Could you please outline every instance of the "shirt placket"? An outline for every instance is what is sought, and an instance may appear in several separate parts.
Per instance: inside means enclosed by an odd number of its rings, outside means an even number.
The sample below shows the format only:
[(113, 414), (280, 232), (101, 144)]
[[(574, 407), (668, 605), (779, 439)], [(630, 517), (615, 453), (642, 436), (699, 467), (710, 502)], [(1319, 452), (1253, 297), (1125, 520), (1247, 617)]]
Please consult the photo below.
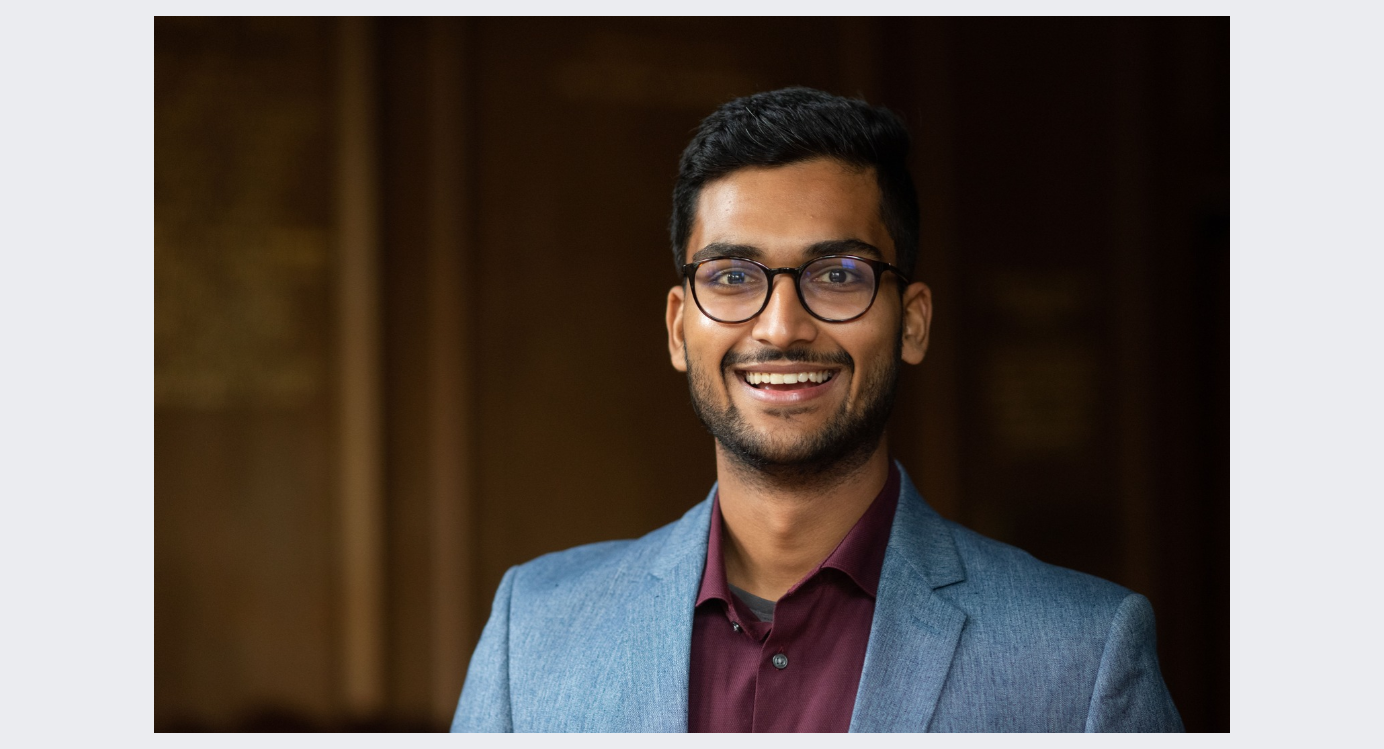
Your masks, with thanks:
[(773, 625), (761, 646), (756, 678), (753, 732), (773, 732), (791, 730), (798, 701), (793, 697), (802, 686), (794, 667), (794, 659), (801, 655), (793, 650), (802, 626), (801, 612), (811, 608), (811, 598), (817, 594), (816, 586), (804, 585), (781, 598), (775, 608)]

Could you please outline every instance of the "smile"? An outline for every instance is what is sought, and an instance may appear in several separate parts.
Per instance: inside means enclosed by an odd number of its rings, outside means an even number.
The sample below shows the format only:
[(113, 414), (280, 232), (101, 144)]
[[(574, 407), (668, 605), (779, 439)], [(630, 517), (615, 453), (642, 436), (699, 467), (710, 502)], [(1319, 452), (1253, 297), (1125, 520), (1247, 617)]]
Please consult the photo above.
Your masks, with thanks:
[(803, 369), (772, 371), (768, 368), (735, 370), (738, 380), (752, 398), (766, 403), (778, 405), (799, 403), (817, 398), (831, 389), (840, 370), (830, 369), (807, 370)]
[[(777, 385), (794, 386), (799, 384), (816, 383), (824, 383), (830, 380), (834, 373), (830, 371), (796, 372), (779, 373), (748, 371), (739, 372), (745, 381), (752, 386), (757, 388), (769, 385)], [(776, 389), (793, 389), (791, 388), (772, 388)]]

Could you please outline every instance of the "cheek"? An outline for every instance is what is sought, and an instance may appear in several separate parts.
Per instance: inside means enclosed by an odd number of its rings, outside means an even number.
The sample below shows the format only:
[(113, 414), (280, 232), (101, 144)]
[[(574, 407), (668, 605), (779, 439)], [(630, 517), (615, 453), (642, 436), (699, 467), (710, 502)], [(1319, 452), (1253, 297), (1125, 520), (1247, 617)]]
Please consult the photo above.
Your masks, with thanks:
[(696, 320), (691, 320), (685, 328), (685, 348), (689, 364), (711, 374), (719, 375), (720, 363), (726, 352), (730, 350), (736, 340), (734, 335), (728, 335), (723, 326), (698, 315)]
[(866, 378), (873, 372), (889, 366), (891, 360), (896, 356), (897, 340), (896, 330), (892, 328), (880, 328), (872, 327), (868, 330), (862, 330), (860, 335), (841, 341), (842, 347), (855, 360), (856, 376), (852, 385), (853, 389), (862, 385), (861, 380)]

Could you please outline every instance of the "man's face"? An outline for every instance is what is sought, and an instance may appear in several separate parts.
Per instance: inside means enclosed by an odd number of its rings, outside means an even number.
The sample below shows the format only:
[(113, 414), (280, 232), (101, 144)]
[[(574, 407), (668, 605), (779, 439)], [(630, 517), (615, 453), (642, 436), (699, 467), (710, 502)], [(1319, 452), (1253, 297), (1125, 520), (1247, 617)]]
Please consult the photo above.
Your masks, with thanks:
[[(897, 274), (884, 273), (875, 302), (863, 316), (846, 323), (826, 323), (805, 311), (788, 274), (775, 277), (769, 303), (757, 317), (739, 324), (718, 323), (701, 312), (685, 284), (669, 291), (667, 318), (673, 367), (687, 372), (695, 410), (723, 448), (742, 463), (764, 470), (810, 475), (866, 460), (878, 445), (891, 404), (899, 359), (917, 364), (924, 354), (931, 301), (923, 283), (911, 284), (900, 300)], [(879, 214), (880, 194), (873, 170), (857, 170), (829, 158), (776, 167), (741, 169), (702, 187), (688, 244), (687, 262), (723, 255), (745, 256), (771, 268), (796, 267), (819, 255), (845, 253), (896, 263), (895, 248)], [(776, 375), (805, 381), (789, 384), (755, 382)]]

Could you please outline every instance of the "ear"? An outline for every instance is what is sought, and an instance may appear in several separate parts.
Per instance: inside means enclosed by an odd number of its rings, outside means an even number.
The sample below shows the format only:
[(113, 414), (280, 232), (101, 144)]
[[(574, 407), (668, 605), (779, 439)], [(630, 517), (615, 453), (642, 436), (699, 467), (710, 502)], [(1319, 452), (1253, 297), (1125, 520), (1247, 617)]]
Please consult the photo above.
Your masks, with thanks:
[(926, 283), (916, 282), (911, 284), (905, 289), (902, 307), (903, 320), (902, 331), (901, 359), (910, 364), (917, 364), (922, 361), (927, 349), (932, 312), (932, 306), (930, 290)]
[(682, 284), (670, 289), (667, 300), (666, 321), (670, 359), (673, 366), (676, 370), (683, 372), (687, 371), (684, 339), (683, 334), (683, 316), (685, 308), (685, 288)]

